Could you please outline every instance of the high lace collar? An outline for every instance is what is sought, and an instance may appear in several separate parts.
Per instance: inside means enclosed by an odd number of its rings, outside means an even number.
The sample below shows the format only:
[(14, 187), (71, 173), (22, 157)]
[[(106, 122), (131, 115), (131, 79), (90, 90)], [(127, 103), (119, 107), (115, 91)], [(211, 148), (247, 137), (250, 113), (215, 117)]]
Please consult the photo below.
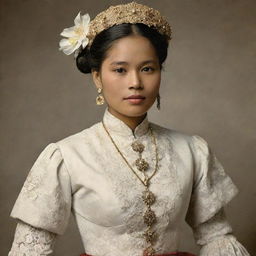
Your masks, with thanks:
[(119, 119), (109, 112), (108, 108), (106, 108), (104, 113), (103, 120), (104, 124), (105, 124), (107, 129), (112, 133), (116, 134), (120, 136), (127, 136), (135, 138), (140, 137), (144, 135), (148, 132), (149, 128), (149, 126), (148, 115), (146, 115), (142, 122), (138, 125), (136, 127), (134, 130), (134, 131), (125, 123), (121, 120)]

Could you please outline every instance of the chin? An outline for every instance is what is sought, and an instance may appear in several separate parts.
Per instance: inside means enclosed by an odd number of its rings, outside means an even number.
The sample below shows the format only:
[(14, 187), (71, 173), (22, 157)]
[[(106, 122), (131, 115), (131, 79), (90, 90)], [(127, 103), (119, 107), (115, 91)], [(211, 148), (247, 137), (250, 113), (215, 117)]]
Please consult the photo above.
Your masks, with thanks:
[(146, 114), (148, 110), (148, 108), (142, 107), (141, 107), (135, 106), (137, 107), (129, 108), (129, 111), (127, 108), (124, 112), (123, 110), (123, 115), (125, 115), (129, 117), (138, 117), (142, 116)]
[(117, 114), (115, 115), (120, 115), (128, 117), (140, 117), (144, 115), (145, 115), (152, 105), (153, 104), (149, 105), (144, 104), (138, 105), (126, 105), (119, 104), (114, 107), (113, 105), (108, 107), (112, 108), (110, 112), (114, 112)]

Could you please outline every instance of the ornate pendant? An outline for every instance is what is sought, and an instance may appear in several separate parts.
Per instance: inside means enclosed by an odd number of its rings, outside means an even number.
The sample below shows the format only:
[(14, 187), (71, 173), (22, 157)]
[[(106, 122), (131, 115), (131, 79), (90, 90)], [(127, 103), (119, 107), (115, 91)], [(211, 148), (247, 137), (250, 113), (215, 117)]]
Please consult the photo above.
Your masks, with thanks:
[(147, 243), (153, 244), (155, 241), (157, 236), (156, 235), (155, 231), (153, 231), (149, 229), (147, 230), (143, 233), (143, 235), (145, 238)]
[(155, 196), (151, 191), (147, 190), (146, 189), (143, 193), (142, 198), (144, 202), (145, 203), (149, 206), (150, 206), (154, 203), (156, 198), (155, 197)]
[(139, 171), (143, 172), (144, 176), (143, 183), (145, 187), (145, 191), (143, 191), (142, 198), (143, 201), (147, 207), (146, 211), (144, 212), (143, 217), (144, 222), (147, 226), (147, 230), (145, 231), (144, 231), (143, 235), (146, 241), (149, 245), (143, 252), (143, 256), (154, 256), (155, 254), (155, 249), (153, 248), (153, 244), (155, 243), (157, 236), (156, 232), (151, 229), (152, 225), (156, 222), (156, 216), (154, 211), (152, 211), (151, 206), (155, 201), (156, 199), (155, 195), (149, 190), (150, 179), (146, 173), (145, 173), (149, 168), (149, 164), (146, 160), (142, 158), (142, 153), (144, 150), (144, 145), (138, 141), (134, 141), (131, 146), (134, 151), (139, 153), (139, 158), (135, 161), (135, 165)]
[(153, 225), (156, 221), (156, 216), (154, 212), (155, 211), (150, 210), (152, 209), (147, 209), (143, 216), (144, 220), (144, 223), (148, 225), (146, 226), (152, 226), (152, 223)]
[(155, 167), (154, 171), (149, 178), (145, 171), (149, 168), (149, 164), (142, 157), (142, 153), (144, 150), (144, 145), (138, 141), (134, 141), (131, 145), (134, 151), (139, 153), (139, 158), (135, 162), (136, 167), (143, 172), (144, 178), (142, 179), (133, 168), (121, 152), (106, 128), (103, 122), (102, 123), (104, 128), (109, 137), (119, 153), (133, 173), (135, 174), (145, 187), (145, 190), (142, 195), (142, 199), (145, 204), (147, 209), (143, 215), (144, 222), (147, 226), (147, 230), (143, 234), (145, 239), (148, 244), (147, 248), (143, 250), (143, 256), (155, 256), (156, 251), (153, 247), (157, 238), (156, 232), (151, 229), (153, 224), (157, 221), (156, 217), (155, 212), (151, 210), (151, 206), (156, 200), (155, 196), (149, 189), (150, 182), (151, 178), (155, 175), (158, 169), (158, 152), (157, 148), (156, 139), (152, 130), (152, 127), (149, 127), (151, 134), (153, 142), (155, 145), (155, 152), (156, 156)]
[(141, 143), (137, 141), (134, 141), (131, 146), (132, 146), (132, 149), (136, 152), (142, 153), (144, 150), (144, 145)]
[(149, 167), (148, 161), (147, 163), (145, 160), (146, 159), (140, 158), (136, 160), (135, 163), (136, 166), (138, 170), (142, 172), (146, 171)]

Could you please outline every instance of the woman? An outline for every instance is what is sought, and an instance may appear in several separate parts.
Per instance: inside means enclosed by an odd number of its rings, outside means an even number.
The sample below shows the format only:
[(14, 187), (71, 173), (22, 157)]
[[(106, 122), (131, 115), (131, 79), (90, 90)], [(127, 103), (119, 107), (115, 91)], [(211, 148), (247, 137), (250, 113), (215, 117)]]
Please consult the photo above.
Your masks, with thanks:
[(159, 126), (148, 121), (147, 111), (151, 108), (155, 101), (160, 109), (160, 99), (159, 92), (162, 66), (167, 56), (168, 43), (171, 38), (170, 26), (157, 10), (134, 2), (127, 4), (113, 6), (99, 14), (90, 22), (88, 13), (81, 17), (79, 13), (75, 19), (75, 26), (64, 30), (61, 35), (68, 38), (60, 40), (60, 50), (67, 54), (74, 52), (78, 69), (84, 73), (91, 73), (98, 92), (96, 103), (101, 106), (105, 101), (107, 105), (102, 121), (80, 132), (49, 145), (43, 150), (33, 166), (10, 215), (18, 220), (15, 236), (9, 256), (18, 255), (52, 255), (55, 240), (57, 236), (63, 234), (67, 226), (71, 210), (74, 214), (83, 241), (86, 254), (98, 256), (141, 255), (190, 255), (179, 253), (180, 226), (184, 220), (192, 227), (197, 244), (201, 246), (200, 255), (244, 256), (249, 255), (245, 248), (240, 244), (232, 234), (232, 229), (225, 217), (224, 207), (237, 193), (237, 189), (204, 139), (197, 135), (193, 136)]

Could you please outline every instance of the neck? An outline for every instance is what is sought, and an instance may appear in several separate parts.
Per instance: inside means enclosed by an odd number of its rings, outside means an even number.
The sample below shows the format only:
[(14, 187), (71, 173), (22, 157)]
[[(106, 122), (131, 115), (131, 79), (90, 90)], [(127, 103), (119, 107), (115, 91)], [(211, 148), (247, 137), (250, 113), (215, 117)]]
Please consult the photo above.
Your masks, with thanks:
[(139, 117), (135, 116), (135, 117), (126, 116), (120, 113), (113, 111), (111, 110), (113, 109), (108, 109), (110, 113), (122, 121), (134, 131), (137, 126), (141, 123), (147, 114), (148, 113), (146, 113), (141, 116), (137, 116)]

